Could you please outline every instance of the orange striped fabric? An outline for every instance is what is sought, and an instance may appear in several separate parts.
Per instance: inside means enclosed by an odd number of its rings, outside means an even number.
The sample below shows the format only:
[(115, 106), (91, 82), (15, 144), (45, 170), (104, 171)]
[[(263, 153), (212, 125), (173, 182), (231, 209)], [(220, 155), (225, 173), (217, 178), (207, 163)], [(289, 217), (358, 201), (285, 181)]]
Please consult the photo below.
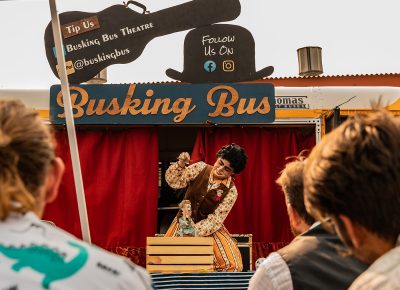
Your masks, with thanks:
[[(223, 225), (219, 230), (213, 233), (210, 237), (213, 237), (214, 241), (213, 252), (214, 250), (214, 271), (238, 272), (242, 271), (243, 267), (242, 259), (237, 243), (230, 235), (226, 228)], [(164, 237), (171, 237), (175, 236), (178, 230), (179, 224), (175, 218), (166, 233)]]
[(164, 236), (167, 237), (173, 237), (178, 236), (176, 235), (179, 227), (179, 223), (177, 222), (177, 218), (175, 217), (173, 221), (167, 231)]

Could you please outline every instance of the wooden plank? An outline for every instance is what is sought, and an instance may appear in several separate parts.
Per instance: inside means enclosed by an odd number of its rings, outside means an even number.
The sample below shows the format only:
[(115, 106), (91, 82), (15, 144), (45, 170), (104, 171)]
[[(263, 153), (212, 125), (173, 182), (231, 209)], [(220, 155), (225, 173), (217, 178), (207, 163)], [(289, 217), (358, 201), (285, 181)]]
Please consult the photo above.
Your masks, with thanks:
[(182, 255), (207, 254), (212, 255), (213, 253), (213, 247), (211, 246), (148, 246), (146, 250), (146, 253), (150, 255), (153, 254), (162, 254), (167, 255), (165, 254), (174, 255)]
[(146, 265), (146, 270), (151, 273), (161, 272), (164, 273), (175, 273), (180, 272), (178, 273), (187, 272), (212, 272), (213, 270), (213, 266), (205, 265)]
[(209, 237), (147, 237), (147, 245), (213, 245), (214, 241), (213, 242), (213, 238)]
[(165, 265), (166, 264), (202, 264), (213, 265), (213, 257), (212, 255), (206, 256), (151, 256), (147, 255), (146, 259), (146, 263), (150, 265), (161, 264)]

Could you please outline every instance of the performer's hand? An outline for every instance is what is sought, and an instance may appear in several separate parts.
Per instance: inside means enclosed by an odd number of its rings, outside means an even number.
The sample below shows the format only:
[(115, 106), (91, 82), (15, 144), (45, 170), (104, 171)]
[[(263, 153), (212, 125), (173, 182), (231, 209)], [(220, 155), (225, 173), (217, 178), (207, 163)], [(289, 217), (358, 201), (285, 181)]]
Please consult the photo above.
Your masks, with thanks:
[(190, 156), (188, 152), (182, 152), (178, 157), (178, 165), (183, 168), (184, 167), (187, 165), (189, 165), (190, 160)]

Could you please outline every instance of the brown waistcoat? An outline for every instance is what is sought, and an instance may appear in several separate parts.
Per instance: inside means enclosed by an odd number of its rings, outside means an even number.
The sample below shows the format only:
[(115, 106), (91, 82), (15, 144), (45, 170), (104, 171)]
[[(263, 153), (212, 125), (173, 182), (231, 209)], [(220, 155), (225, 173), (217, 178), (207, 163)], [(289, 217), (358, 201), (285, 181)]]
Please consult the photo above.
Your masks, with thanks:
[[(213, 166), (207, 165), (204, 170), (200, 172), (198, 176), (190, 183), (185, 195), (184, 199), (190, 200), (192, 208), (192, 217), (195, 223), (196, 223), (206, 218), (210, 214), (214, 212), (214, 211), (223, 200), (228, 193), (230, 188), (234, 185), (232, 181), (229, 188), (223, 184), (219, 184), (217, 188), (207, 191), (209, 177), (211, 173)], [(218, 196), (218, 192), (222, 193)], [(181, 215), (181, 210), (178, 214)]]

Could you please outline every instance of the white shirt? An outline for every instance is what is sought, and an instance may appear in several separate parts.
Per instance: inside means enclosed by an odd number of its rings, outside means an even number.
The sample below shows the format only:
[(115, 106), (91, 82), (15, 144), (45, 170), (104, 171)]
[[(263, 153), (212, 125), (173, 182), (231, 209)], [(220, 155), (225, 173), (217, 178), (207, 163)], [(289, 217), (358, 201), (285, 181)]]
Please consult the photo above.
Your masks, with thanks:
[(0, 222), (0, 289), (27, 289), (31, 290), (42, 289), (83, 289), (87, 290), (96, 289), (152, 289), (150, 276), (145, 270), (126, 259), (85, 243), (60, 229), (40, 221), (34, 213), (28, 213), (24, 215), (14, 214), (8, 218), (4, 222)]
[(372, 290), (376, 289), (385, 290), (396, 290), (400, 289), (400, 234), (399, 236), (397, 246), (379, 258), (364, 272), (353, 282), (349, 289), (352, 290)]
[(263, 290), (267, 289), (286, 290), (293, 290), (293, 285), (290, 271), (286, 263), (280, 255), (279, 253), (273, 251), (259, 267), (249, 282), (249, 290)]
[[(249, 283), (249, 290), (262, 290), (266, 289), (287, 290), (293, 290), (293, 284), (291, 274), (288, 266), (284, 260), (279, 253), (273, 252), (264, 260), (257, 270), (254, 275), (251, 279)], [(320, 224), (319, 222), (315, 222), (309, 229), (313, 228)]]

